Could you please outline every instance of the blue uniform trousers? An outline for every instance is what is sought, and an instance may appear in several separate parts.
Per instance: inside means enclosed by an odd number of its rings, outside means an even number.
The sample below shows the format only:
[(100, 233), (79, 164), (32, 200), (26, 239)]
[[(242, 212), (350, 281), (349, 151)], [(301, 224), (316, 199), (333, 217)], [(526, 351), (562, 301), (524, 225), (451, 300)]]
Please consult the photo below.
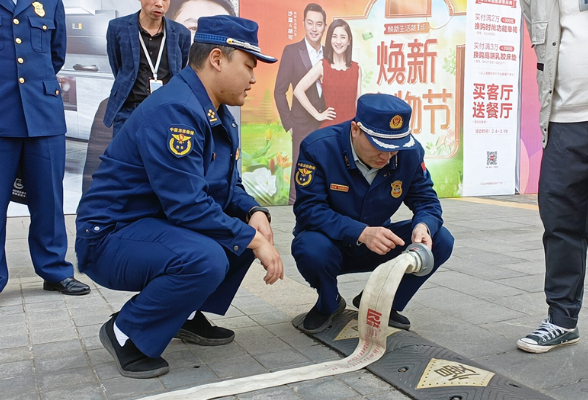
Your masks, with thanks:
[(159, 357), (171, 340), (193, 311), (198, 310), (222, 314), (226, 312), (248, 269), (255, 258), (252, 251), (248, 249), (238, 256), (226, 250), (214, 240), (201, 234), (175, 225), (164, 219), (146, 218), (128, 224), (118, 223), (114, 230), (101, 238), (88, 240), (77, 238), (76, 249), (80, 262), (79, 269), (100, 285), (114, 290), (135, 291), (140, 292), (123, 306), (116, 320), (117, 325), (143, 353), (150, 357)]
[(546, 264), (545, 291), (551, 322), (562, 327), (572, 329), (576, 327), (579, 313), (582, 307), (582, 301), (586, 271), (586, 264), (588, 229), (588, 122), (570, 123), (553, 123), (549, 124), (549, 137), (542, 160), (538, 196), (539, 211), (545, 230), (543, 237)]
[(67, 249), (67, 238), (63, 210), (63, 181), (65, 169), (65, 135), (29, 137), (0, 137), (0, 222), (0, 292), (7, 285), (8, 273), (5, 251), (7, 210), (19, 162), (22, 166), (23, 180), (27, 194), (28, 207), (31, 217), (28, 240), (30, 253), (35, 271), (41, 278), (50, 282), (57, 282), (74, 275), (73, 266), (65, 260)]
[[(372, 271), (381, 264), (398, 256), (411, 243), (412, 227), (412, 221), (403, 221), (396, 223), (387, 223), (382, 225), (392, 230), (395, 234), (403, 239), (406, 245), (393, 249), (385, 255), (379, 255), (369, 250), (367, 246), (345, 245), (341, 242), (332, 240), (320, 232), (312, 231), (303, 231), (294, 240), (292, 244), (292, 254), (296, 261), (298, 269), (302, 275), (313, 288), (317, 289), (319, 296), (317, 304), (318, 311), (324, 314), (329, 314), (335, 311), (338, 304), (336, 300), (338, 294), (337, 283), (337, 276), (349, 273)], [(431, 275), (420, 277), (407, 273), (403, 278), (396, 293), (393, 305), (393, 310), (402, 311), (406, 305), (421, 286)], [(446, 228), (442, 227), (433, 237), (434, 271), (450, 257), (453, 247), (454, 239)]]

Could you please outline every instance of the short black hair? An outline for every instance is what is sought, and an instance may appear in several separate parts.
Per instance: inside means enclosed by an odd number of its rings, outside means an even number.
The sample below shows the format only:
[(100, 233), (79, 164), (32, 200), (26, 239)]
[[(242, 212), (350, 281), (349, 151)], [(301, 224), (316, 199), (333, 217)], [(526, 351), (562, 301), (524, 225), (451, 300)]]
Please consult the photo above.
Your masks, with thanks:
[(304, 12), (304, 19), (306, 19), (308, 11), (320, 12), (323, 16), (323, 22), (326, 23), (326, 13), (322, 7), (318, 4), (314, 3), (310, 3), (305, 7)]
[(197, 71), (203, 68), (205, 62), (209, 55), (212, 50), (216, 48), (220, 49), (223, 55), (230, 61), (231, 61), (233, 54), (236, 49), (232, 47), (206, 43), (194, 42), (191, 46), (189, 54), (189, 64), (193, 69)]
[[(193, 0), (170, 0), (170, 5), (166, 14), (172, 19), (175, 20), (177, 17), (184, 4), (190, 1), (195, 1)], [(230, 16), (237, 16), (233, 5), (230, 0), (207, 0), (219, 5), (225, 9)]]

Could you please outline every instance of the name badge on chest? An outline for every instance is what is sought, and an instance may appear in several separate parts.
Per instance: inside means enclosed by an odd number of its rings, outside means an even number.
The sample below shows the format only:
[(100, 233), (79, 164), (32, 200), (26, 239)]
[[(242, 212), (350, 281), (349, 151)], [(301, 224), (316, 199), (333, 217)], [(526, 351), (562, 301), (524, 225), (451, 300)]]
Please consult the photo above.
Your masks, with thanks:
[(150, 79), (149, 82), (150, 93), (152, 93), (163, 86), (163, 81), (161, 80), (154, 79)]

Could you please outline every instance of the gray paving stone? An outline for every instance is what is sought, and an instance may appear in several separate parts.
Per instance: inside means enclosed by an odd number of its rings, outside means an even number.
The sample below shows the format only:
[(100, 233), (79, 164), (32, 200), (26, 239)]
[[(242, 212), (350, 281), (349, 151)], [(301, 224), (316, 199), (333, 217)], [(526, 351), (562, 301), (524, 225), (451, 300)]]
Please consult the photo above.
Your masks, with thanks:
[(60, 388), (66, 388), (77, 387), (83, 384), (98, 383), (98, 382), (91, 367), (79, 368), (60, 371), (52, 373), (40, 374), (37, 375), (38, 388), (43, 392), (49, 391)]
[(8, 316), (17, 314), (18, 315), (22, 314), (24, 312), (23, 307), (23, 306), (19, 304), (20, 305), (13, 305), (1, 306), (0, 309), (0, 317), (4, 318), (4, 316)]
[(582, 381), (562, 386), (558, 385), (557, 387), (544, 390), (544, 393), (558, 400), (583, 400), (588, 399), (588, 381)]
[(58, 341), (47, 343), (33, 345), (32, 348), (33, 353), (36, 360), (40, 360), (50, 358), (54, 358), (59, 357), (65, 355), (79, 355), (83, 354), (83, 350), (80, 342), (77, 338), (72, 340)]
[(51, 310), (43, 311), (27, 311), (27, 316), (28, 322), (32, 324), (40, 322), (50, 322), (55, 323), (65, 321), (70, 321), (70, 316), (67, 310), (64, 307)]
[(207, 366), (220, 378), (224, 380), (259, 374), (269, 372), (264, 367), (251, 356), (246, 356), (244, 357), (236, 358), (229, 360), (220, 360), (208, 363)]
[(99, 349), (91, 350), (87, 351), (88, 355), (89, 355), (91, 364), (94, 366), (101, 365), (99, 364), (109, 363), (113, 362), (113, 358), (110, 354), (106, 349), (102, 348), (103, 349)]
[(545, 300), (545, 296), (544, 292), (538, 292), (534, 293), (524, 293), (519, 295), (493, 298), (489, 301), (529, 315), (533, 315), (546, 316), (548, 308)]
[(171, 368), (178, 368), (190, 366), (190, 367), (199, 366), (202, 364), (202, 361), (192, 352), (186, 347), (186, 351), (163, 352), (162, 356), (169, 364)]
[(291, 322), (291, 317), (284, 313), (280, 311), (274, 309), (273, 311), (267, 313), (251, 315), (250, 318), (258, 324), (263, 326), (280, 323), (285, 322)]
[(33, 345), (45, 343), (49, 343), (59, 341), (63, 341), (72, 340), (78, 338), (78, 334), (76, 329), (70, 325), (70, 327), (66, 329), (63, 328), (38, 331), (31, 332), (31, 340)]
[(283, 387), (270, 388), (251, 392), (238, 395), (238, 398), (242, 400), (269, 400), (273, 399), (288, 400), (300, 400), (300, 398), (291, 388), (282, 386)]
[(360, 394), (344, 383), (331, 377), (327, 377), (311, 381), (290, 384), (294, 391), (302, 398), (306, 400), (322, 400), (327, 399), (331, 400), (348, 399), (358, 396)]
[(80, 354), (78, 355), (72, 355), (50, 358), (39, 360), (35, 362), (37, 371), (40, 374), (72, 369), (86, 367), (90, 365), (86, 354)]
[(28, 346), (24, 346), (20, 347), (15, 347), (2, 349), (0, 352), (0, 368), (2, 364), (25, 360), (32, 359), (32, 355), (29, 350)]
[(2, 323), (0, 326), (0, 338), (6, 336), (23, 335), (27, 335), (28, 333), (27, 327), (24, 321), (17, 323), (8, 323), (7, 318), (2, 318)]
[(24, 334), (18, 334), (20, 335), (8, 336), (3, 336), (0, 341), (0, 350), (12, 348), (16, 347), (27, 346), (29, 345), (29, 339), (28, 335)]
[(248, 354), (257, 355), (290, 349), (290, 346), (280, 339), (274, 336), (268, 331), (261, 327), (258, 328), (254, 327), (252, 328), (246, 328), (235, 330), (236, 334), (235, 340)]
[(311, 360), (298, 351), (292, 349), (273, 353), (269, 353), (256, 356), (256, 360), (269, 370), (274, 371), (287, 369), (299, 367), (305, 365), (314, 364)]
[(389, 389), (386, 391), (378, 394), (370, 395), (366, 397), (366, 400), (407, 400), (412, 399), (397, 390), (393, 389)]
[(6, 379), (0, 379), (0, 393), (2, 394), (3, 398), (10, 399), (17, 396), (30, 393), (38, 394), (35, 380), (35, 376), (31, 373), (10, 378)]
[(214, 321), (215, 325), (223, 327), (229, 329), (234, 330), (236, 329), (256, 326), (259, 324), (250, 317), (245, 315), (235, 316), (237, 317), (219, 319)]
[(216, 360), (229, 360), (243, 357), (247, 355), (246, 351), (235, 342), (230, 343), (222, 346), (201, 346), (192, 344), (188, 344), (188, 346), (193, 353), (201, 360), (207, 364)]
[(479, 357), (484, 355), (497, 354), (514, 349), (515, 343), (504, 337), (488, 331), (477, 326), (458, 319), (446, 314), (441, 318), (433, 316), (440, 314), (434, 310), (424, 309), (413, 312), (411, 316), (412, 325), (411, 330), (431, 341), (439, 345), (450, 349), (454, 349), (457, 353), (469, 358)]
[(489, 298), (503, 296), (510, 296), (522, 293), (521, 290), (507, 286), (483, 280), (483, 279), (458, 272), (452, 271), (448, 271), (449, 272), (435, 273), (430, 279), (436, 284), (480, 298)]
[(168, 389), (172, 389), (176, 390), (219, 381), (219, 379), (207, 366), (200, 366), (196, 368), (194, 366), (179, 368), (172, 367), (169, 373), (160, 377), (159, 378), (163, 384)]
[(390, 388), (389, 384), (365, 370), (358, 371), (337, 375), (336, 378), (349, 386), (362, 395), (367, 395), (379, 393), (386, 391)]
[(104, 392), (100, 385), (96, 384), (84, 384), (74, 387), (62, 388), (42, 393), (41, 398), (43, 400), (104, 400)]
[(588, 369), (588, 360), (586, 356), (586, 348), (578, 345), (574, 345), (556, 349), (544, 354), (535, 354), (525, 353), (515, 349), (504, 353), (485, 356), (474, 360), (518, 382), (524, 382), (537, 390), (542, 391), (556, 387), (570, 385), (578, 382), (585, 377), (585, 373)]
[(161, 392), (165, 388), (160, 380), (156, 378), (152, 379), (134, 379), (122, 377), (119, 376), (118, 378), (103, 380), (102, 385), (104, 386), (106, 395), (108, 399), (123, 399), (141, 394), (142, 395), (153, 394), (157, 392)]
[(103, 347), (99, 339), (98, 333), (96, 333), (96, 336), (93, 336), (82, 338), (82, 342), (85, 349), (88, 350), (93, 350), (103, 348)]
[(61, 298), (55, 299), (51, 298), (46, 301), (38, 303), (30, 303), (26, 304), (26, 309), (27, 313), (43, 313), (47, 311), (52, 311), (58, 309), (63, 308), (64, 304), (63, 300)]
[(541, 274), (528, 275), (514, 278), (495, 280), (495, 283), (509, 286), (517, 288), (525, 291), (531, 293), (543, 293), (544, 291), (545, 273), (539, 273)]
[(121, 377), (121, 376), (116, 366), (112, 357), (110, 357), (110, 362), (104, 363), (98, 365), (94, 365), (93, 368), (99, 378), (101, 382), (112, 379)]
[(30, 392), (32, 393), (28, 393), (12, 396), (11, 395), (10, 400), (38, 400), (42, 397), (40, 397), (40, 393), (36, 392)]
[(26, 360), (17, 361), (9, 363), (4, 363), (0, 365), (0, 375), (1, 379), (10, 378), (28, 374), (33, 374), (33, 360), (28, 359)]
[(338, 360), (343, 358), (339, 353), (321, 344), (317, 344), (307, 347), (303, 347), (296, 349), (314, 362), (318, 362)]

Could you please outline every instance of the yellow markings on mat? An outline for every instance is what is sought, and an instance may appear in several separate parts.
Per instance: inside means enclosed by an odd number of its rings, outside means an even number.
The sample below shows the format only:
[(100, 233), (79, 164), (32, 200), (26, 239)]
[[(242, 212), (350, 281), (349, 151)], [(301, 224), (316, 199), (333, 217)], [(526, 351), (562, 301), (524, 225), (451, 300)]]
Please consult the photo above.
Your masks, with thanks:
[(459, 198), (452, 198), (451, 200), (463, 201), (467, 202), (492, 205), (523, 209), (532, 210), (538, 210), (538, 206), (534, 204), (520, 203), (507, 201), (503, 201), (490, 199), (471, 197), (463, 197)]
[[(355, 339), (359, 338), (359, 332), (358, 323), (357, 319), (351, 319), (348, 323), (340, 332), (334, 340), (335, 341), (343, 340), (348, 339)], [(387, 337), (395, 333), (401, 330), (396, 328), (388, 327)]]
[(491, 372), (459, 362), (445, 360), (432, 358), (426, 368), (416, 388), (420, 389), (440, 387), (450, 387), (469, 386), (486, 387), (495, 374)]

